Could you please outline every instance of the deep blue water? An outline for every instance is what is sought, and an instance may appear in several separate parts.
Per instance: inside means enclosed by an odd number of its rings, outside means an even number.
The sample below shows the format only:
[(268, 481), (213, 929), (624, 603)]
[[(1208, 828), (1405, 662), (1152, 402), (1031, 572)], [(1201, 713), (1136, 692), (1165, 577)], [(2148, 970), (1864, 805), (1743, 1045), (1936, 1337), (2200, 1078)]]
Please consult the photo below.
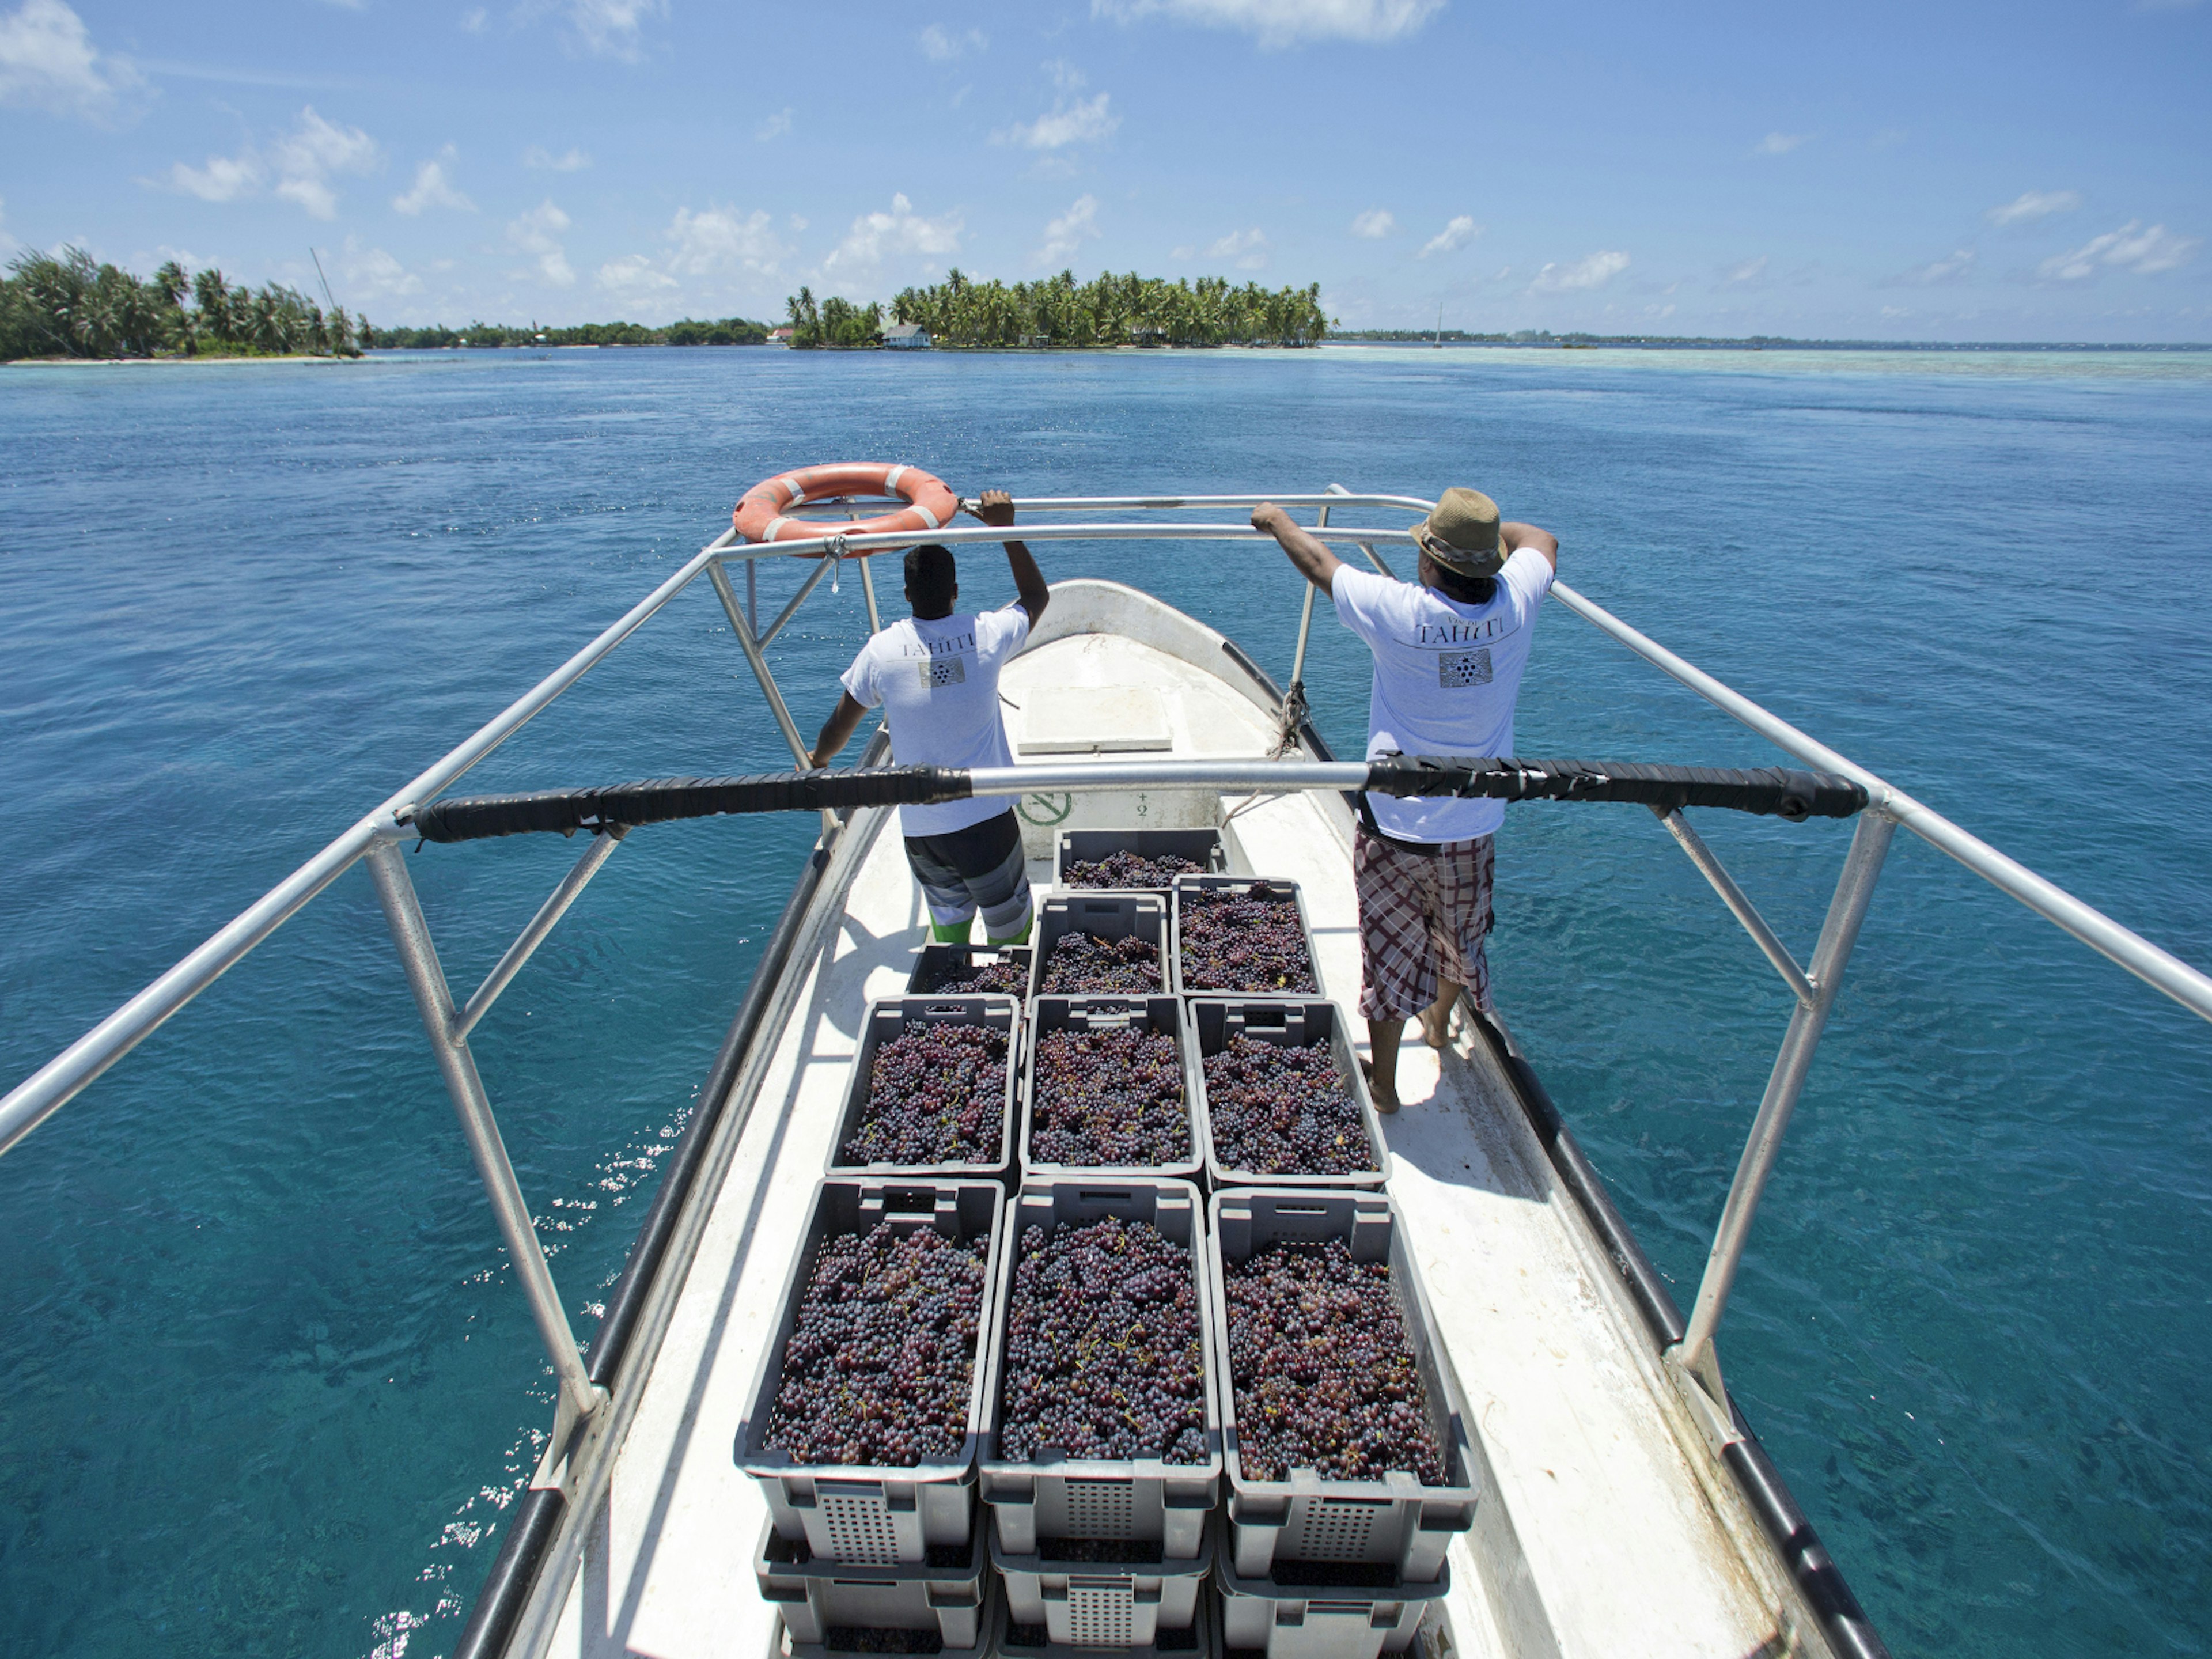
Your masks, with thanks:
[[(356, 366), (0, 371), (0, 788), (15, 815), (0, 890), (0, 1083), (24, 1075), (617, 616), (718, 528), (744, 485), (794, 462), (857, 456), (919, 462), (970, 494), (1477, 486), (1561, 535), (1568, 580), (2188, 960), (2212, 960), (2212, 359), (1786, 356), (1393, 351), (830, 359), (728, 350), (430, 356)], [(0, 1165), (0, 1589), (9, 1654), (425, 1654), (450, 1646), (549, 1415), (549, 1377), (362, 872), (356, 872)], [(2202, 1653), (2212, 1626), (2212, 1030), (1901, 833), (1723, 1327), (1730, 1383), (1890, 1642), (1901, 1654)], [(1685, 1306), (1789, 1006), (1778, 982), (1666, 836), (1640, 809), (1516, 807), (1500, 841), (1497, 994), (1535, 1063)], [(586, 1334), (810, 835), (795, 818), (656, 828), (629, 841), (477, 1035), (478, 1056), (563, 1290)], [(780, 765), (782, 746), (703, 582), (474, 774), (471, 787), (528, 787)], [(1520, 708), (1522, 752), (1768, 764), (1774, 751), (1555, 606), (1546, 613)], [(1294, 638), (1298, 586), (1275, 556), (1116, 545), (1049, 547), (1047, 574), (1131, 579), (1224, 628), (1281, 676)], [(577, 850), (534, 838), (421, 853), (412, 866), (455, 984), (473, 985)], [(1801, 957), (1809, 951), (1849, 830), (1704, 816), (1700, 824)], [(810, 732), (864, 627), (854, 579), (778, 641), (778, 672)], [(1322, 609), (1309, 673), (1324, 731), (1344, 753), (1364, 735), (1364, 656)]]

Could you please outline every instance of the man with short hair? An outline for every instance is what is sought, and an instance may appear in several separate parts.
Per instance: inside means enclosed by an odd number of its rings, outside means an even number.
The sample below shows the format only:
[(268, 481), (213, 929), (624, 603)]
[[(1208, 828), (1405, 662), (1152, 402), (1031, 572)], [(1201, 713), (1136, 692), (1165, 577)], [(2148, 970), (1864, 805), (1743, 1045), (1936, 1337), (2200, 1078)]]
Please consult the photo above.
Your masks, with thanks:
[[(1514, 752), (1513, 713), (1538, 611), (1556, 574), (1558, 540), (1534, 525), (1502, 521), (1490, 496), (1453, 487), (1413, 532), (1419, 551), (1417, 584), (1351, 568), (1272, 502), (1253, 512), (1252, 526), (1275, 537), (1302, 574), (1332, 595), (1340, 620), (1368, 645), (1374, 658), (1367, 757), (1394, 754), (1507, 757)], [(1379, 1111), (1397, 1109), (1396, 1060), (1404, 1023), (1418, 1011), (1428, 1043), (1443, 1048), (1462, 985), (1480, 1008), (1490, 1006), (1485, 938), (1492, 925), (1492, 836), (1503, 820), (1504, 802), (1488, 799), (1366, 797), (1363, 793), (1353, 860), (1361, 926), (1363, 986), (1359, 1005), (1370, 1036), (1370, 1088)]]
[[(905, 556), (905, 594), (913, 615), (871, 636), (842, 678), (843, 696), (818, 735), (812, 765), (825, 768), (845, 746), (867, 708), (882, 706), (897, 763), (963, 768), (1012, 766), (1012, 759), (998, 706), (1000, 671), (1024, 646), (1049, 600), (1048, 586), (1024, 544), (1011, 540), (1003, 544), (1019, 597), (1006, 608), (978, 613), (958, 612), (956, 567), (950, 550), (935, 543), (915, 548)], [(1006, 798), (980, 798), (899, 808), (908, 862), (926, 896), (936, 942), (967, 944), (979, 909), (991, 946), (1019, 944), (1028, 938), (1033, 917), (1018, 822)], [(986, 490), (973, 514), (988, 526), (1012, 526), (1016, 512), (1006, 491)]]

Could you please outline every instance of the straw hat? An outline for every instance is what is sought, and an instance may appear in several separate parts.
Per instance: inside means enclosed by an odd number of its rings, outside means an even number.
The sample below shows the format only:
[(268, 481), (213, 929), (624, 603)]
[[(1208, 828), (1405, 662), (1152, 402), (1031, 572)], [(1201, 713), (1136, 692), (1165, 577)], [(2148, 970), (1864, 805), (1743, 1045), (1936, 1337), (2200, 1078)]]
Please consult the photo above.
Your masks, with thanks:
[(1470, 489), (1455, 486), (1445, 490), (1433, 514), (1413, 527), (1413, 539), (1436, 562), (1459, 574), (1474, 579), (1492, 576), (1501, 570), (1505, 556), (1500, 533), (1500, 514), (1495, 503), (1488, 495)]

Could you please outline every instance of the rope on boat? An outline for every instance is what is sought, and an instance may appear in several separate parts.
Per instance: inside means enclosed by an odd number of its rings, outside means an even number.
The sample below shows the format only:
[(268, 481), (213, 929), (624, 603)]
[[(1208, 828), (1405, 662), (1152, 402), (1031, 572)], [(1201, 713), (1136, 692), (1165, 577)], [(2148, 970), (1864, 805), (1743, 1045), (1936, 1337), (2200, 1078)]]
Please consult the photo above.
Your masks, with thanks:
[[(936, 767), (890, 767), (703, 778), (667, 778), (587, 789), (451, 799), (416, 809), (408, 821), (423, 841), (453, 842), (534, 832), (592, 833), (698, 817), (926, 804), (970, 798), (973, 792), (969, 771)], [(1401, 797), (1486, 797), (1513, 801), (1537, 799), (1634, 803), (1663, 810), (1692, 806), (1722, 808), (1800, 821), (1808, 817), (1849, 817), (1864, 808), (1869, 797), (1861, 786), (1836, 775), (1778, 769), (1744, 770), (1637, 763), (1403, 757), (1381, 758), (1366, 764), (1365, 789)], [(1162, 768), (1161, 785), (1202, 783)], [(1304, 787), (1294, 764), (1285, 766), (1284, 788)], [(1340, 788), (1347, 780), (1335, 779), (1315, 787)]]

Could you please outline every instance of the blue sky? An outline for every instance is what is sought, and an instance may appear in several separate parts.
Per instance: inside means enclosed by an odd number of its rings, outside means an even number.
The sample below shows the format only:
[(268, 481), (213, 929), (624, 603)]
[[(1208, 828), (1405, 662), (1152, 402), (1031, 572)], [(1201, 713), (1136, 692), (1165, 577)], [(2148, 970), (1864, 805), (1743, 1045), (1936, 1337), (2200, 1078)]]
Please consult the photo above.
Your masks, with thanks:
[(1661, 7), (1610, 0), (1510, 7), (1459, 0), (1080, 0), (1063, 5), (708, 5), (698, 0), (234, 1), (218, 10), (125, 0), (0, 0), (0, 255), (71, 242), (146, 272), (165, 257), (311, 287), (315, 246), (341, 301), (382, 323), (780, 314), (795, 286), (881, 299), (951, 266), (1012, 280), (1067, 266), (1322, 285), (1325, 305), (1348, 325), (1457, 327), (1958, 339), (2212, 340), (2212, 2)]

